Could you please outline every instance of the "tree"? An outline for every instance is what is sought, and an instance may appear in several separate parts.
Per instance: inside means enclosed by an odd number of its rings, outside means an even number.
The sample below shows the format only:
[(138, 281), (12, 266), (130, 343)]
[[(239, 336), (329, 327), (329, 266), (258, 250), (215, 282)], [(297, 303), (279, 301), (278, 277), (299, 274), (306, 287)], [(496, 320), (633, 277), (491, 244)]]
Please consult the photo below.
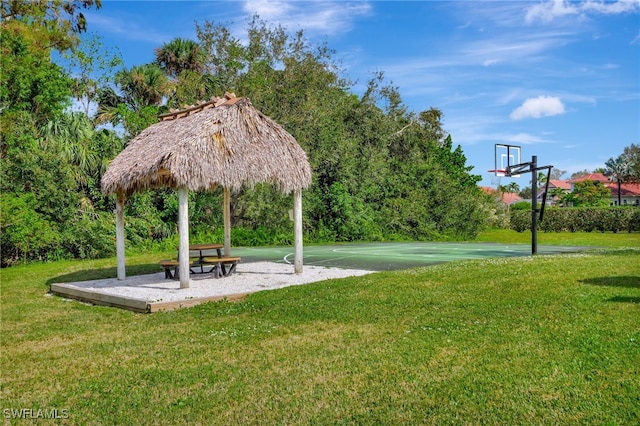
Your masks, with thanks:
[(592, 172), (586, 169), (584, 170), (575, 172), (572, 174), (570, 179), (572, 180), (591, 174)]
[(563, 175), (567, 173), (565, 170), (561, 170), (556, 168), (552, 168), (551, 171), (550, 179), (553, 180), (559, 180), (561, 179)]
[(511, 193), (518, 193), (520, 190), (519, 185), (515, 182), (510, 182), (506, 187), (506, 192)]
[(172, 87), (167, 77), (161, 68), (156, 64), (146, 64), (144, 65), (134, 66), (127, 70), (123, 70), (117, 73), (115, 79), (116, 83), (122, 92), (122, 96), (121, 100), (134, 111), (138, 111), (144, 107), (152, 105), (159, 106), (165, 96), (169, 94)]
[[(473, 238), (484, 224), (489, 203), (477, 186), (480, 177), (472, 174), (462, 150), (442, 126), (443, 112), (436, 108), (416, 113), (408, 111), (397, 87), (386, 83), (381, 72), (372, 77), (363, 96), (353, 94), (326, 44), (311, 45), (301, 31), (290, 34), (281, 27), (272, 27), (254, 17), (244, 38), (236, 39), (227, 28), (207, 23), (197, 27), (199, 44), (205, 57), (201, 68), (187, 65), (190, 60), (169, 62), (169, 46), (163, 45), (159, 63), (136, 66), (116, 73), (113, 80), (92, 81), (96, 52), (79, 47), (75, 74), (77, 82), (49, 60), (49, 50), (35, 52), (28, 32), (2, 31), (2, 84), (0, 88), (3, 167), (0, 171), (0, 183), (3, 212), (6, 205), (20, 220), (0, 218), (3, 265), (17, 260), (65, 256), (92, 257), (112, 250), (113, 200), (100, 195), (100, 175), (125, 142), (111, 130), (94, 127), (96, 122), (122, 125), (130, 137), (157, 121), (158, 112), (230, 91), (251, 98), (254, 105), (289, 131), (304, 148), (312, 165), (314, 180), (305, 197), (304, 220), (309, 238), (316, 241), (396, 238), (447, 239)], [(247, 236), (243, 243), (286, 243), (291, 228), (287, 213), (291, 200), (266, 184), (232, 193), (232, 223)], [(178, 203), (174, 191), (155, 191), (133, 195), (127, 205), (127, 237), (133, 246), (174, 235)], [(189, 194), (194, 207), (193, 232), (200, 235), (216, 234), (223, 220), (220, 208), (222, 192)], [(99, 109), (93, 124), (86, 114), (67, 110), (72, 95), (94, 96), (96, 85)]]
[(156, 62), (165, 72), (169, 76), (175, 79), (184, 71), (188, 70), (197, 73), (202, 73), (204, 69), (204, 64), (205, 56), (199, 44), (195, 41), (178, 37), (169, 42), (164, 44), (160, 47), (155, 49)]
[(86, 31), (86, 19), (80, 9), (87, 9), (95, 6), (98, 10), (101, 6), (101, 0), (8, 0), (0, 2), (0, 9), (3, 29), (20, 33), (21, 37), (25, 38), (31, 46), (32, 52), (39, 51), (49, 51), (53, 49), (60, 51), (64, 51), (75, 46), (79, 41), (78, 33)]
[(76, 167), (76, 179), (79, 184), (87, 184), (88, 178), (98, 166), (99, 160), (92, 145), (92, 140), (94, 136), (94, 129), (92, 124), (88, 117), (84, 113), (78, 112), (71, 112), (60, 115), (56, 120), (49, 121), (41, 130), (41, 147), (59, 158), (63, 159)]
[(205, 73), (216, 76), (220, 81), (221, 86), (230, 92), (235, 90), (234, 84), (239, 77), (241, 71), (245, 66), (245, 49), (240, 40), (234, 37), (229, 29), (221, 25), (213, 23), (207, 20), (201, 25), (196, 22), (196, 31), (199, 42), (205, 56), (204, 63)]
[(1, 2), (2, 23), (0, 27), (0, 43), (2, 50), (0, 57), (0, 136), (1, 141), (0, 198), (3, 214), (0, 218), (0, 247), (3, 267), (19, 260), (46, 259), (78, 254), (71, 247), (79, 231), (75, 225), (82, 214), (84, 191), (90, 180), (86, 174), (92, 164), (96, 170), (95, 151), (91, 140), (93, 129), (86, 116), (66, 113), (72, 94), (73, 81), (61, 67), (51, 61), (52, 52), (73, 49), (78, 45), (79, 33), (86, 30), (86, 20), (80, 10), (91, 7), (100, 8), (100, 0), (86, 0), (70, 1), (55, 0), (18, 1), (13, 0)]
[(519, 196), (524, 199), (531, 199), (532, 195), (532, 188), (530, 187), (524, 187), (518, 194)]
[[(537, 178), (537, 183), (539, 187), (542, 187), (547, 181), (547, 173), (546, 173), (542, 171), (538, 171), (536, 176)], [(531, 179), (528, 183), (532, 183)]]
[(619, 157), (607, 160), (605, 164), (606, 167), (603, 174), (611, 179), (615, 180), (617, 184), (618, 200), (618, 205), (621, 206), (621, 184), (629, 180), (633, 172), (631, 159), (622, 153)]
[(225, 92), (218, 77), (207, 74), (202, 74), (188, 70), (184, 70), (174, 82), (174, 90), (172, 95), (167, 102), (167, 106), (175, 108), (184, 108), (185, 105), (191, 105), (195, 104), (199, 101), (209, 100), (213, 96)]
[(632, 173), (630, 179), (636, 182), (640, 181), (640, 145), (631, 144), (629, 147), (625, 147), (623, 154), (629, 158), (631, 165)]
[(585, 180), (580, 182), (575, 182), (573, 191), (569, 193), (563, 198), (563, 202), (570, 203), (574, 206), (579, 207), (600, 207), (609, 205), (610, 190), (599, 181)]
[(116, 67), (122, 64), (122, 59), (118, 51), (113, 52), (105, 48), (98, 35), (88, 38), (83, 38), (78, 45), (62, 53), (64, 64), (67, 74), (72, 76), (73, 83), (71, 89), (73, 96), (82, 107), (85, 115), (90, 116), (92, 107), (98, 102), (100, 90), (109, 84)]
[(560, 204), (564, 205), (565, 203), (565, 196), (567, 193), (564, 189), (556, 187), (549, 189), (549, 194), (548, 194), (551, 198), (556, 200), (558, 204)]
[(96, 122), (100, 124), (109, 122), (115, 125), (122, 124), (129, 135), (133, 137), (157, 120), (157, 116), (161, 109), (161, 105), (166, 96), (170, 95), (173, 85), (160, 67), (156, 64), (146, 64), (119, 71), (115, 77), (116, 89), (109, 87), (103, 88), (98, 95), (98, 107)]

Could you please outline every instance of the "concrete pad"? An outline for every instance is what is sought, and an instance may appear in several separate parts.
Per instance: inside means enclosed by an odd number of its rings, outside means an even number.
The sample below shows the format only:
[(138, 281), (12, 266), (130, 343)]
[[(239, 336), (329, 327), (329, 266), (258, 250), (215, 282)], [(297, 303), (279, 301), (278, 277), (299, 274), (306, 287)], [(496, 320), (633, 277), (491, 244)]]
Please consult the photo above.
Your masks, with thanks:
[(115, 278), (69, 283), (51, 283), (51, 292), (57, 295), (99, 305), (113, 306), (138, 312), (152, 312), (192, 306), (209, 301), (225, 299), (232, 300), (241, 298), (250, 293), (321, 281), (329, 279), (363, 275), (373, 272), (368, 270), (333, 268), (305, 265), (302, 274), (294, 274), (293, 265), (273, 262), (254, 262), (250, 263), (239, 263), (235, 273), (228, 277), (216, 278), (211, 274), (191, 274), (190, 288), (180, 289), (179, 280), (166, 279), (163, 272), (138, 276), (133, 276), (121, 281)]

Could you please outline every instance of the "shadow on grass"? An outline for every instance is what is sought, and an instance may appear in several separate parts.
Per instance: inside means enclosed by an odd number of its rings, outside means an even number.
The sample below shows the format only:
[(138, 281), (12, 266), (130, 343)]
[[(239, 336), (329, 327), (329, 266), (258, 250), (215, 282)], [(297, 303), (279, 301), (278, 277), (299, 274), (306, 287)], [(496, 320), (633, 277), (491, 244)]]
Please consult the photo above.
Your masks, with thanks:
[[(601, 277), (586, 279), (580, 282), (591, 285), (613, 287), (640, 289), (640, 276), (620, 276), (618, 277)], [(640, 297), (634, 296), (616, 296), (606, 300), (610, 302), (627, 303), (640, 304)]]
[[(117, 278), (117, 269), (115, 266), (106, 268), (79, 270), (71, 273), (65, 274), (50, 278), (46, 283), (49, 285), (55, 283), (65, 283), (85, 281), (104, 279), (113, 278)], [(161, 268), (157, 264), (153, 263), (154, 264), (145, 264), (126, 266), (126, 276), (132, 276), (161, 272)]]
[(640, 289), (640, 276), (619, 276), (617, 277), (600, 277), (585, 279), (580, 282), (591, 285), (604, 286)]
[(626, 296), (616, 296), (614, 297), (609, 299), (606, 301), (612, 302), (627, 303), (640, 304), (640, 297)]

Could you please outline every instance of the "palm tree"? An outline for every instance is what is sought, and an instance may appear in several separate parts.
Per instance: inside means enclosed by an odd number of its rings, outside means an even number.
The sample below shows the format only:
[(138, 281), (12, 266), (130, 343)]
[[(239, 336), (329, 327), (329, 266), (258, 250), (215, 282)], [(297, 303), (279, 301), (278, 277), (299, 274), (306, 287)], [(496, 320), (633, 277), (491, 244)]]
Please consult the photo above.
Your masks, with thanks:
[(118, 117), (119, 116), (118, 105), (124, 103), (124, 99), (118, 95), (114, 89), (110, 87), (106, 87), (98, 92), (97, 99), (98, 107), (94, 121), (96, 125), (107, 123), (117, 123)]
[(55, 153), (60, 157), (77, 167), (75, 170), (75, 179), (80, 184), (86, 185), (90, 176), (97, 167), (100, 161), (93, 146), (94, 128), (90, 119), (83, 112), (69, 112), (61, 115), (54, 120), (48, 122), (41, 130), (43, 148)]
[(610, 178), (610, 180), (614, 179), (617, 183), (618, 197), (618, 205), (621, 206), (621, 183), (626, 181), (632, 175), (632, 164), (628, 156), (623, 154), (616, 158), (611, 158), (605, 162), (605, 166), (604, 175)]
[(115, 125), (123, 124), (126, 131), (133, 136), (154, 122), (159, 111), (167, 99), (172, 93), (174, 85), (168, 78), (157, 64), (146, 64), (119, 71), (115, 77), (116, 87), (107, 87), (101, 90), (98, 95), (98, 110), (94, 120), (96, 125), (110, 122)]
[(137, 111), (145, 106), (161, 104), (165, 96), (169, 95), (172, 87), (171, 83), (158, 64), (144, 64), (146, 65), (135, 66), (128, 70), (122, 70), (116, 74), (115, 81), (123, 93), (123, 103), (127, 104), (132, 110)]
[(192, 40), (179, 38), (176, 38), (171, 41), (162, 45), (161, 47), (155, 49), (156, 63), (159, 66), (172, 78), (177, 78), (183, 71), (188, 70), (201, 74), (204, 69), (204, 55), (203, 51), (198, 43)]
[(507, 186), (509, 194), (510, 193), (518, 193), (520, 190), (519, 185), (515, 182), (510, 182), (508, 186)]

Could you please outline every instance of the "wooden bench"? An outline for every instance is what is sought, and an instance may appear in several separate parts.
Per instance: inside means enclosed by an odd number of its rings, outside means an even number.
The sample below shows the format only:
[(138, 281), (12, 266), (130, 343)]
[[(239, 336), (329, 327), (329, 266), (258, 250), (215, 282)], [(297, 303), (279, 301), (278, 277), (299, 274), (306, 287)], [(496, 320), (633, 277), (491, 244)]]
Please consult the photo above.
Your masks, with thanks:
[[(165, 277), (167, 279), (177, 279), (179, 270), (179, 260), (164, 259), (164, 260), (159, 261), (159, 265), (164, 269)], [(189, 262), (189, 268), (195, 264), (193, 262)], [(171, 272), (173, 268), (173, 273)]]
[[(216, 278), (229, 276), (235, 271), (237, 264), (241, 259), (241, 257), (204, 257), (204, 258), (189, 262), (190, 273), (195, 273), (191, 268), (198, 265), (201, 269), (201, 272), (204, 272), (203, 266), (213, 266), (208, 272), (214, 272)], [(159, 265), (164, 269), (165, 278), (170, 279), (177, 279), (179, 270), (179, 260), (164, 259), (164, 260), (159, 261)]]
[(222, 257), (204, 257), (202, 260), (202, 264), (207, 265), (213, 265), (211, 272), (215, 270), (216, 277), (226, 277), (232, 274), (235, 270), (238, 263), (241, 259), (241, 257), (236, 257), (224, 256)]

